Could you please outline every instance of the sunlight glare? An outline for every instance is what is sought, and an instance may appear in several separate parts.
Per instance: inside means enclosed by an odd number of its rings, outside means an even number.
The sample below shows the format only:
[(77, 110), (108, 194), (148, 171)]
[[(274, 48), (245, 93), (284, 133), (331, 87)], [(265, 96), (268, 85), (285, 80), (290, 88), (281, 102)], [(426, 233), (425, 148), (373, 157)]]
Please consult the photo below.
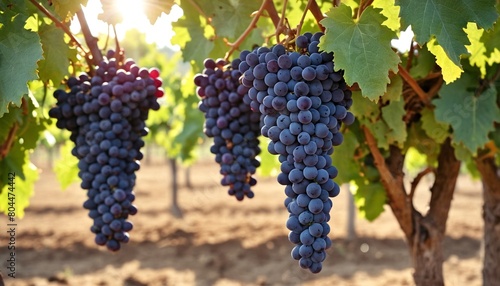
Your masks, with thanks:
[[(144, 12), (144, 5), (143, 0), (120, 0), (120, 4), (118, 8), (123, 18), (122, 22), (116, 25), (117, 35), (119, 40), (123, 39), (127, 30), (136, 29), (146, 35), (146, 41), (149, 43), (156, 43), (158, 47), (167, 47), (173, 50), (178, 50), (180, 47), (174, 46), (170, 43), (171, 38), (174, 34), (172, 27), (172, 22), (180, 18), (183, 13), (181, 8), (176, 5), (173, 6), (169, 15), (163, 14), (156, 20), (155, 25), (151, 25)], [(90, 29), (94, 35), (106, 35), (108, 32), (108, 25), (102, 21), (98, 19), (98, 15), (103, 12), (100, 0), (89, 0), (86, 7), (83, 8)], [(77, 19), (72, 22), (71, 29), (72, 33), (77, 33), (81, 30)]]

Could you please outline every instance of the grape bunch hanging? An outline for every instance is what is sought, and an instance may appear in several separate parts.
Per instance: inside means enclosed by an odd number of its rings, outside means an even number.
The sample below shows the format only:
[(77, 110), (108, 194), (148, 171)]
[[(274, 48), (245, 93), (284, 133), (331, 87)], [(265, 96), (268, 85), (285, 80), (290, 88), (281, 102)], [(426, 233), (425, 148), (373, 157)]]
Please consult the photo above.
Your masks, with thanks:
[(257, 181), (252, 177), (260, 163), (256, 158), (260, 151), (258, 138), (260, 131), (260, 115), (251, 111), (249, 104), (250, 100), (247, 93), (248, 88), (238, 83), (241, 76), (238, 68), (241, 61), (237, 59), (229, 63), (222, 59), (217, 60), (207, 59), (204, 63), (205, 68), (202, 73), (195, 76), (194, 81), (197, 88), (197, 93), (201, 99), (198, 107), (205, 115), (204, 133), (209, 137), (213, 138), (213, 144), (210, 150), (215, 156), (215, 161), (220, 164), (220, 172), (223, 176), (220, 185), (229, 186), (228, 194), (235, 196), (237, 200), (242, 200), (246, 197), (251, 198), (255, 196), (251, 188)]
[(279, 155), (281, 171), (277, 178), (278, 182), (285, 187), (286, 198), (284, 203), (290, 214), (285, 226), (290, 230), (289, 240), (296, 245), (291, 252), (291, 256), (298, 261), (300, 266), (314, 273), (320, 272), (328, 249), (332, 243), (328, 236), (330, 229), (328, 222), (330, 218), (330, 211), (333, 205), (330, 197), (338, 196), (340, 188), (333, 180), (339, 172), (332, 164), (333, 147), (343, 143), (343, 136), (340, 130), (342, 124), (353, 124), (354, 116), (348, 110), (352, 104), (352, 94), (347, 88), (342, 71), (334, 71), (333, 53), (320, 52), (318, 45), (323, 33), (306, 33), (298, 36), (295, 43), (297, 50), (288, 51), (284, 45), (276, 45), (270, 48), (260, 47), (251, 51), (243, 51), (240, 55), (239, 69), (242, 74), (242, 84), (249, 88), (248, 93), (252, 110), (260, 113), (264, 116), (261, 134), (270, 139), (267, 150), (272, 154)]
[(205, 113), (205, 135), (215, 138), (211, 150), (216, 156), (216, 161), (221, 164), (222, 185), (231, 185), (229, 192), (240, 200), (246, 195), (251, 198), (254, 194), (249, 190), (254, 180), (251, 176), (258, 165), (254, 158), (258, 152), (249, 152), (258, 146), (244, 139), (256, 140), (256, 128), (260, 127), (260, 134), (270, 139), (267, 150), (272, 154), (279, 155), (281, 171), (276, 180), (285, 187), (286, 198), (284, 203), (290, 215), (285, 226), (290, 230), (289, 239), (295, 246), (290, 253), (300, 266), (314, 273), (320, 272), (328, 249), (332, 243), (328, 236), (330, 229), (328, 223), (333, 204), (330, 198), (338, 195), (341, 189), (333, 180), (338, 174), (331, 157), (335, 147), (343, 143), (343, 136), (340, 131), (342, 124), (351, 125), (355, 118), (349, 110), (352, 104), (352, 95), (343, 78), (343, 71), (334, 71), (334, 54), (320, 51), (318, 46), (322, 33), (305, 33), (296, 38), (294, 51), (280, 44), (270, 47), (258, 47), (252, 51), (244, 50), (229, 66), (222, 60), (216, 62), (210, 59), (205, 60), (205, 70), (194, 78), (198, 94), (202, 99), (198, 108)]
[(158, 69), (140, 68), (131, 58), (123, 62), (123, 51), (117, 52), (110, 50), (96, 68), (93, 77), (84, 73), (76, 77), (70, 77), (67, 81), (67, 90), (59, 89), (53, 92), (58, 104), (49, 111), (49, 116), (57, 120), (56, 126), (61, 129), (68, 129), (71, 133), (70, 140), (76, 144), (71, 153), (79, 159), (78, 165), (82, 188), (87, 190), (88, 199), (82, 205), (89, 210), (89, 216), (94, 220), (90, 230), (95, 234), (95, 244), (104, 245), (111, 251), (119, 251), (121, 244), (129, 241), (129, 232), (134, 227), (127, 217), (137, 214), (137, 208), (133, 204), (135, 197), (133, 190), (136, 179), (135, 171), (139, 169), (139, 161), (144, 157), (140, 150), (145, 145), (142, 137), (148, 134), (145, 122), (148, 117), (149, 110), (158, 110), (160, 106), (156, 99), (164, 94)]

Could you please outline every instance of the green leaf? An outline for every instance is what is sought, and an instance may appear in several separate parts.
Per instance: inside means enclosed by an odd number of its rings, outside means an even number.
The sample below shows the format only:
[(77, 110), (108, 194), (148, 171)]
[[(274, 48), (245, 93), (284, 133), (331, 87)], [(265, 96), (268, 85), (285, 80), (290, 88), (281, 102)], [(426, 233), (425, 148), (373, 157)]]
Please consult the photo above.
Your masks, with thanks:
[(27, 115), (23, 117), (22, 122), (18, 131), (16, 135), (16, 140), (23, 150), (31, 150), (36, 148), (38, 140), (42, 131), (46, 129), (46, 125), (50, 119), (38, 117), (39, 108), (38, 104), (33, 96), (25, 96), (28, 111)]
[(56, 12), (63, 20), (64, 21), (68, 21), (80, 8), (81, 10), (81, 5), (86, 6), (88, 1), (89, 0), (51, 0), (51, 1), (54, 6)]
[(78, 176), (79, 169), (78, 168), (78, 159), (71, 154), (71, 151), (74, 145), (71, 141), (67, 140), (65, 144), (61, 146), (60, 151), (60, 157), (55, 163), (54, 167), (54, 171), (59, 182), (61, 186), (62, 190), (64, 190), (71, 184), (75, 182), (79, 182), (80, 180)]
[(412, 124), (408, 129), (408, 137), (405, 144), (405, 148), (406, 152), (411, 148), (415, 149), (420, 153), (426, 155), (427, 160), (427, 164), (432, 166), (437, 163), (437, 158), (439, 154), (440, 150), (440, 145), (436, 141), (429, 137), (424, 129), (423, 129), (421, 120)]
[(437, 121), (433, 112), (430, 109), (426, 108), (421, 111), (422, 130), (425, 130), (425, 133), (439, 144), (442, 144), (449, 135), (449, 125), (445, 123)]
[(430, 52), (434, 55), (436, 59), (436, 63), (441, 67), (442, 71), (443, 78), (446, 83), (450, 83), (456, 80), (460, 76), (463, 71), (460, 65), (455, 64), (447, 55), (445, 51), (442, 46), (437, 43), (434, 38), (427, 43), (427, 47)]
[(382, 108), (382, 117), (389, 128), (389, 131), (386, 135), (389, 144), (396, 145), (400, 146), (402, 148), (406, 140), (407, 136), (406, 127), (406, 123), (402, 120), (406, 112), (404, 108), (405, 102), (403, 101), (392, 101), (387, 105)]
[(485, 52), (488, 58), (492, 56), (490, 55), (496, 50), (500, 50), (499, 44), (500, 42), (500, 20), (497, 20), (497, 21), (491, 30), (485, 31), (481, 37), (480, 41), (484, 43), (486, 51)]
[(151, 24), (155, 24), (156, 20), (160, 17), (162, 13), (169, 14), (171, 10), (171, 9), (175, 3), (175, 0), (144, 0), (146, 1), (141, 1), (143, 2), (144, 12)]
[(172, 39), (172, 44), (177, 44), (181, 47), (183, 60), (187, 62), (190, 62), (200, 70), (203, 68), (203, 62), (208, 56), (214, 47), (214, 43), (205, 36), (205, 31), (206, 25), (201, 22), (200, 17), (195, 7), (193, 7), (189, 1), (183, 1), (181, 8), (183, 9), (184, 13), (183, 17), (176, 22), (172, 24), (174, 29), (175, 34)]
[(351, 112), (356, 116), (356, 120), (364, 124), (367, 122), (373, 122), (377, 121), (380, 115), (380, 110), (378, 104), (367, 98), (362, 96), (360, 92), (354, 91), (352, 94), (353, 102), (356, 102), (351, 107)]
[(496, 103), (496, 96), (497, 92), (494, 86), (491, 86), (478, 97), (474, 96), (474, 92), (479, 84), (478, 80), (472, 74), (466, 73), (458, 81), (442, 87), (440, 93), (440, 98), (433, 100), (434, 105), (436, 106), (435, 115), (437, 120), (443, 122), (450, 124), (453, 129), (453, 138), (452, 142), (456, 144), (461, 143), (473, 154), (476, 154), (478, 148), (482, 147), (489, 141), (488, 136), (490, 132), (494, 130), (494, 122), (500, 122), (500, 109)]
[(400, 101), (401, 97), (402, 97), (403, 87), (403, 81), (401, 77), (397, 74), (394, 74), (391, 78), (391, 83), (387, 86), (387, 90), (383, 96), (381, 97), (383, 103), (386, 103), (390, 101)]
[(4, 143), (14, 123), (18, 122), (18, 123), (22, 122), (22, 112), (21, 108), (17, 107), (12, 104), (11, 103), (8, 109), (8, 113), (4, 114), (0, 121), (0, 145)]
[(360, 167), (358, 163), (353, 159), (355, 154), (356, 150), (360, 145), (356, 137), (353, 132), (348, 129), (343, 133), (344, 137), (343, 144), (334, 148), (334, 152), (332, 155), (333, 164), (338, 168), (339, 172), (338, 176), (333, 180), (340, 185), (347, 183), (360, 177)]
[(384, 206), (387, 199), (385, 190), (383, 186), (380, 182), (371, 182), (367, 180), (363, 179), (359, 179), (352, 183), (351, 187), (351, 191), (354, 196), (354, 200), (359, 212), (358, 212), (361, 217), (363, 217), (369, 221), (372, 221), (378, 217), (384, 210)]
[(382, 23), (384, 25), (396, 32), (399, 31), (400, 27), (400, 20), (399, 15), (400, 11), (400, 7), (395, 5), (395, 0), (374, 0), (372, 4), (373, 7), (382, 9), (381, 10), (381, 14), (385, 16), (388, 19)]
[(446, 54), (456, 66), (460, 66), (460, 56), (466, 53), (465, 45), (469, 43), (466, 34), (463, 30), (466, 26), (468, 22), (476, 22), (480, 27), (487, 28), (491, 27), (498, 17), (495, 7), (495, 0), (479, 0), (475, 1), (463, 0), (397, 0), (396, 2), (401, 8), (400, 15), (404, 28), (411, 26), (415, 34), (417, 42), (421, 45), (427, 42), (434, 36), (443, 48)]
[(218, 36), (232, 38), (234, 38), (242, 34), (249, 24), (251, 20), (251, 14), (257, 10), (258, 10), (261, 3), (259, 1), (237, 0), (213, 0), (214, 16), (212, 22)]
[(380, 148), (387, 150), (389, 149), (389, 144), (390, 144), (388, 136), (387, 136), (390, 132), (390, 128), (384, 120), (378, 120), (371, 124), (367, 125), (368, 129), (369, 128), (377, 142), (377, 147)]
[[(29, 206), (29, 200), (32, 196), (34, 192), (35, 183), (39, 177), (38, 171), (35, 165), (30, 162), (28, 152), (20, 152), (24, 155), (24, 160), (26, 163), (22, 165), (22, 173), (24, 174), (24, 178), (20, 177), (16, 171), (15, 184), (15, 190), (10, 192), (15, 194), (15, 199), (16, 217), (20, 218), (24, 218), (24, 211), (27, 206)], [(9, 202), (9, 192), (8, 185), (5, 185), (2, 190), (0, 194), (0, 212), (8, 213)], [(11, 172), (10, 170), (7, 172)]]
[(414, 57), (415, 61), (411, 68), (410, 73), (412, 77), (416, 79), (425, 77), (433, 70), (436, 63), (436, 62), (435, 58), (433, 54), (428, 51), (427, 45), (424, 45), (423, 47), (419, 49), (418, 53), (418, 57)]
[(42, 81), (46, 81), (51, 80), (56, 85), (58, 85), (68, 73), (69, 62), (68, 57), (69, 49), (68, 45), (64, 40), (64, 32), (59, 28), (54, 25), (50, 25), (42, 24), (39, 28), (38, 34), (39, 34), (41, 40), (43, 51), (43, 57), (45, 58), (38, 63), (39, 76)]
[[(20, 145), (14, 142), (6, 157), (2, 160), (0, 160), (0, 170), (10, 172), (14, 172), (20, 179), (24, 180), (25, 176), (23, 170), (23, 166), (27, 163), (27, 159), (25, 155), (26, 151), (21, 148)], [(6, 184), (6, 177), (1, 176), (0, 181), (0, 185)]]
[(380, 14), (380, 9), (375, 9), (370, 6), (364, 10), (358, 22), (351, 17), (351, 8), (345, 5), (341, 6), (330, 10), (327, 14), (327, 18), (323, 19), (321, 22), (326, 28), (325, 36), (321, 38), (319, 46), (322, 50), (335, 53), (335, 68), (344, 70), (344, 76), (347, 83), (352, 86), (356, 81), (358, 83), (363, 95), (373, 100), (376, 100), (385, 93), (389, 79), (388, 74), (390, 70), (396, 73), (398, 69), (398, 64), (400, 60), (396, 53), (391, 49), (391, 40), (396, 38), (396, 34), (391, 30), (382, 24), (387, 18)]
[(273, 155), (267, 151), (268, 149), (268, 144), (271, 140), (262, 136), (261, 136), (259, 140), (259, 146), (262, 151), (257, 158), (261, 164), (257, 170), (257, 174), (260, 176), (271, 176), (276, 177), (280, 172), (280, 163), (277, 156)]
[(486, 73), (486, 65), (488, 61), (488, 57), (486, 57), (485, 53), (486, 49), (484, 44), (481, 40), (482, 34), (483, 36), (484, 31), (483, 29), (479, 29), (475, 23), (468, 23), (465, 31), (471, 44), (466, 47), (470, 54), (469, 61), (472, 66), (477, 66), (480, 70), (483, 77)]
[(405, 170), (405, 174), (414, 177), (423, 169), (427, 167), (427, 156), (424, 154), (419, 152), (417, 148), (410, 147), (405, 154), (404, 165)]
[(4, 14), (0, 14), (0, 22), (4, 24), (0, 28), (0, 119), (7, 111), (8, 103), (13, 102), (16, 106), (20, 106), (23, 95), (28, 94), (27, 82), (37, 78), (36, 71), (38, 60), (42, 59), (42, 50), (39, 37), (36, 33), (28, 31), (24, 29), (25, 19), (19, 15), (13, 17), (11, 22), (9, 15)]

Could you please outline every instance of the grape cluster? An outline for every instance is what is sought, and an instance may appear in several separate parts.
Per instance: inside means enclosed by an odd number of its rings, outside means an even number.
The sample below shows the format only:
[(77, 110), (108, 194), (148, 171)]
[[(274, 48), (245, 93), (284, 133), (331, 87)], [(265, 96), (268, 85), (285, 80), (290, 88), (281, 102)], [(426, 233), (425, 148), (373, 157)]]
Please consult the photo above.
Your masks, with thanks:
[(333, 147), (342, 144), (343, 136), (339, 131), (343, 123), (348, 125), (354, 122), (354, 116), (348, 110), (352, 104), (351, 94), (343, 78), (343, 71), (334, 71), (333, 53), (320, 52), (318, 46), (322, 33), (306, 33), (297, 37), (296, 42), (297, 51), (288, 51), (283, 45), (276, 45), (270, 48), (260, 47), (252, 51), (241, 51), (239, 69), (242, 74), (242, 84), (249, 88), (248, 93), (252, 110), (264, 115), (261, 134), (269, 139), (268, 152), (279, 156), (281, 171), (277, 179), (280, 184), (285, 185), (285, 205), (290, 213), (286, 226), (290, 231), (289, 240), (296, 245), (291, 252), (292, 257), (299, 261), (300, 266), (314, 273), (320, 272), (326, 255), (325, 250), (331, 246), (331, 241), (328, 236), (330, 229), (328, 224), (332, 202), (330, 198), (339, 195), (340, 188), (333, 180), (337, 175), (337, 170), (332, 164)]
[(88, 199), (82, 205), (89, 210), (89, 216), (94, 220), (91, 230), (95, 235), (95, 244), (106, 245), (109, 250), (116, 251), (120, 249), (120, 244), (130, 241), (128, 233), (134, 226), (127, 220), (129, 215), (137, 214), (137, 208), (132, 204), (135, 198), (133, 190), (136, 178), (135, 172), (140, 168), (139, 161), (144, 157), (139, 148), (144, 146), (143, 136), (148, 133), (145, 123), (150, 109), (159, 110), (157, 98), (163, 96), (162, 83), (157, 69), (139, 68), (131, 58), (122, 63), (117, 58), (124, 56), (120, 52), (115, 59), (115, 51), (108, 51), (107, 55), (95, 69), (95, 75), (91, 77), (84, 73), (76, 77), (70, 77), (66, 82), (69, 92), (59, 89), (53, 92), (58, 104), (49, 111), (49, 116), (57, 119), (56, 127), (71, 131), (70, 140), (76, 144), (71, 153), (80, 160), (78, 165), (82, 188), (87, 190)]
[(209, 137), (213, 137), (213, 144), (210, 150), (215, 156), (216, 162), (220, 164), (220, 172), (223, 176), (221, 184), (229, 187), (228, 193), (235, 196), (237, 200), (242, 200), (246, 197), (251, 198), (255, 195), (250, 188), (256, 184), (256, 180), (252, 177), (260, 163), (255, 157), (260, 153), (258, 136), (260, 131), (260, 115), (251, 111), (250, 106), (250, 100), (247, 93), (248, 88), (239, 83), (240, 74), (238, 67), (241, 61), (237, 59), (229, 63), (222, 59), (215, 60), (207, 58), (204, 63), (205, 68), (202, 73), (195, 75), (194, 80), (197, 89), (197, 93), (200, 97), (199, 109), (205, 114), (205, 120), (204, 133)]

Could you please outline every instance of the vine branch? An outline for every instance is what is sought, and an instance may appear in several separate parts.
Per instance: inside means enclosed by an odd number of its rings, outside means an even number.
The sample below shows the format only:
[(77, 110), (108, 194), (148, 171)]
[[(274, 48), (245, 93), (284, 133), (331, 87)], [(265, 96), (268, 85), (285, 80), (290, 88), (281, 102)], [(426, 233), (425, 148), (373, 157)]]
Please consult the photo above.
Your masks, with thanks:
[(270, 4), (272, 4), (272, 0), (263, 0), (263, 2), (259, 9), (254, 15), (254, 17), (249, 25), (243, 33), (234, 43), (229, 43), (227, 44), (231, 47), (230, 50), (226, 53), (225, 57), (226, 62), (227, 61), (234, 51), (239, 48), (239, 47), (246, 38), (255, 27), (260, 17)]
[(500, 65), (499, 65), (494, 75), (488, 80), (483, 80), (481, 84), (476, 91), (475, 94), (476, 97), (482, 94), (485, 89), (490, 85), (494, 83), (500, 76)]
[(371, 132), (366, 126), (362, 126), (366, 141), (369, 148), (374, 159), (374, 164), (380, 174), (382, 183), (386, 192), (388, 198), (388, 202), (401, 228), (408, 239), (410, 239), (413, 231), (412, 208), (412, 202), (405, 193), (402, 181), (402, 177), (394, 177), (377, 145), (376, 139)]
[(98, 47), (97, 42), (98, 40), (92, 34), (89, 27), (82, 9), (81, 9), (76, 12), (77, 16), (85, 39), (85, 41), (90, 50), (92, 57), (91, 62), (94, 64), (92, 65), (89, 64), (90, 69), (94, 65), (98, 65), (99, 62), (102, 61), (102, 56), (101, 52)]
[(417, 175), (411, 183), (411, 188), (409, 196), (411, 200), (412, 199), (413, 199), (415, 191), (419, 183), (423, 177), (430, 173), (434, 173), (435, 171), (435, 169), (431, 167), (427, 167), (427, 168), (417, 174)]
[(44, 14), (52, 21), (55, 23), (56, 27), (58, 27), (62, 29), (70, 38), (72, 43), (74, 43), (86, 56), (88, 53), (78, 40), (75, 37), (71, 32), (68, 27), (64, 24), (58, 19), (49, 11), (43, 6), (41, 4), (34, 0), (29, 0), (34, 6)]
[(318, 25), (323, 33), (325, 32), (325, 27), (320, 23), (324, 18), (324, 16), (321, 10), (316, 1), (312, 1), (311, 5), (310, 5), (309, 9), (313, 15), (316, 20), (318, 24)]
[[(297, 35), (300, 35), (302, 26), (303, 26), (304, 20), (306, 16), (308, 11), (309, 11), (312, 4), (312, 2), (316, 3), (315, 0), (308, 0), (307, 4), (305, 8), (301, 18), (297, 27)], [(319, 22), (318, 23), (319, 25)]]
[(284, 0), (282, 11), (281, 15), (280, 20), (276, 29), (276, 38), (277, 42), (281, 42), (279, 38), (280, 33), (282, 33), (283, 29), (283, 24), (285, 20), (286, 10), (288, 2), (288, 0)]
[(422, 89), (416, 81), (400, 63), (398, 66), (399, 73), (401, 76), (410, 86), (416, 93), (425, 106), (431, 106), (431, 104), (427, 93), (422, 90)]
[[(20, 126), (18, 122), (15, 122), (12, 126), (9, 132), (5, 141), (1, 146), (0, 144), (0, 160), (2, 160), (8, 155), (10, 150), (12, 147), (15, 138)], [(28, 105), (25, 98), (23, 96), (21, 100), (21, 105), (20, 107), (22, 110), (23, 115), (26, 116), (29, 112)]]
[(275, 28), (278, 28), (279, 22), (280, 24), (281, 19), (274, 4), (275, 3), (271, 1), (271, 3), (266, 6), (266, 8), (268, 15), (271, 19)]

